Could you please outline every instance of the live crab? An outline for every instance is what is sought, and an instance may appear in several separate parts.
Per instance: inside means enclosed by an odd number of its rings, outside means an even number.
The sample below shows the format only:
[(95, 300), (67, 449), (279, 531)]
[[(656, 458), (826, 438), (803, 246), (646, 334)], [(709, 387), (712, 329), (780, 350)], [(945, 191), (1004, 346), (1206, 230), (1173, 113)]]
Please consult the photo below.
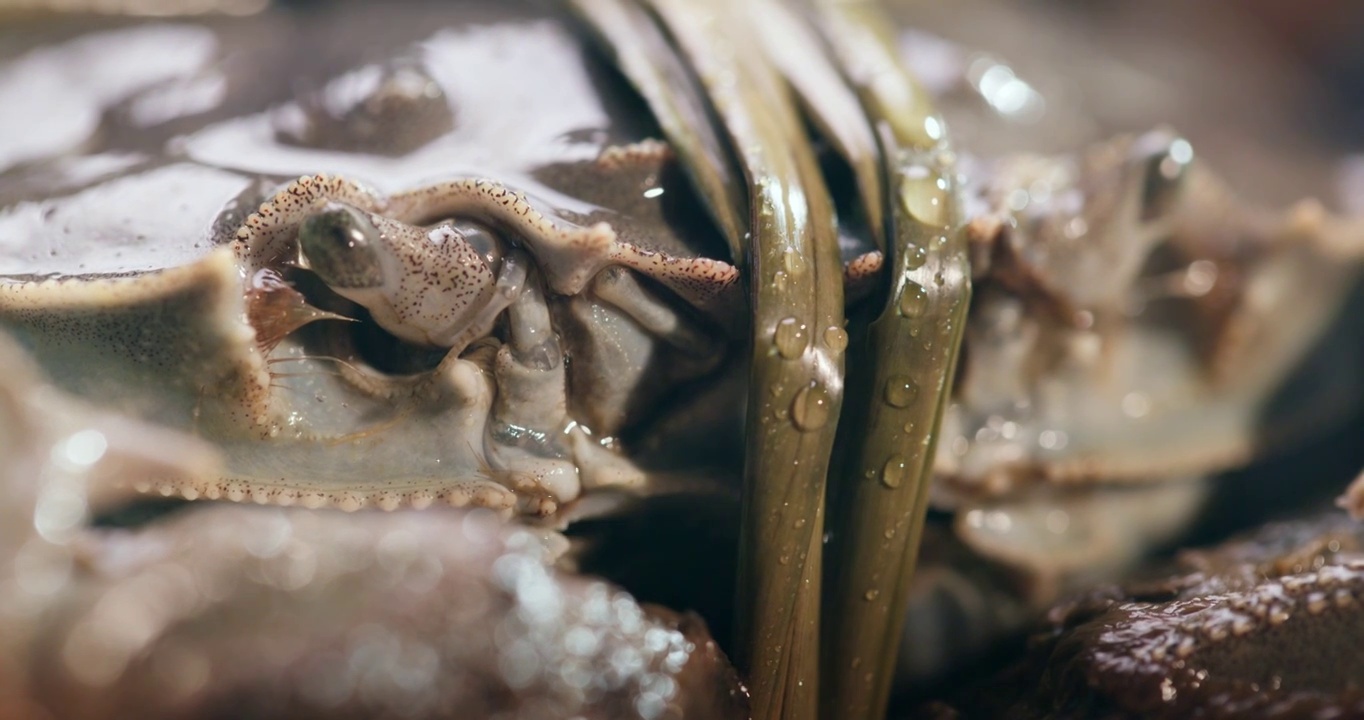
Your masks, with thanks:
[[(954, 515), (952, 543), (1029, 579), (1019, 607), (1042, 607), (1080, 579), (1118, 572), (1190, 521), (1204, 490), (1191, 478), (1245, 461), (1265, 448), (1262, 426), (1289, 431), (1324, 398), (1304, 397), (1273, 418), (1261, 409), (1330, 321), (1363, 255), (1358, 224), (1308, 200), (1286, 209), (1242, 201), (1195, 157), (1199, 127), (1126, 133), (1044, 94), (1002, 61), (923, 34), (895, 35), (902, 24), (871, 3), (577, 0), (567, 8), (407, 5), (391, 15), (359, 4), (161, 25), (119, 22), (91, 33), (73, 18), (52, 19), (50, 44), (9, 61), (8, 78), (62, 76), (91, 55), (129, 63), (106, 87), (48, 87), (22, 106), (30, 143), (4, 150), (0, 320), (57, 386), (155, 435), (169, 429), (197, 437), (193, 459), (100, 474), (89, 492), (96, 511), (144, 494), (322, 508), (420, 510), (439, 505), (490, 508), (537, 529), (630, 509), (640, 496), (706, 492), (724, 503), (743, 480), (736, 651), (759, 717), (884, 715), (928, 503)], [(315, 39), (363, 32), (368, 44), (310, 55), (311, 68), (284, 62), (278, 35), (296, 21)], [(951, 22), (913, 4), (910, 26), (947, 35), (1002, 9), (961, 2)], [(1274, 159), (1295, 191), (1328, 153)], [(953, 589), (963, 568), (945, 563), (920, 575)], [(1066, 122), (1099, 127), (1062, 134), (1086, 148), (1052, 146)], [(294, 74), (327, 82), (295, 97)], [(41, 128), (54, 115), (96, 126)], [(345, 525), (329, 518), (318, 538)]]

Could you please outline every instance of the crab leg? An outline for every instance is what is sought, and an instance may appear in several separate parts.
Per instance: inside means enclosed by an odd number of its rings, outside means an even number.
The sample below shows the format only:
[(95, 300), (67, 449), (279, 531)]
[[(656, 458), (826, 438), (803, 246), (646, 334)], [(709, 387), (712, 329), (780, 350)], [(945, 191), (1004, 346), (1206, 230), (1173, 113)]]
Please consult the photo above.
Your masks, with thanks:
[(891, 26), (872, 3), (819, 0), (818, 23), (842, 69), (859, 92), (872, 123), (880, 129), (889, 186), (891, 297), (868, 331), (867, 364), (855, 396), (866, 401), (846, 430), (852, 448), (830, 517), (835, 533), (825, 628), (823, 718), (884, 718), (924, 522), (937, 432), (948, 400), (970, 296), (970, 275), (953, 184), (952, 155), (946, 151), (942, 124), (924, 93), (896, 60), (894, 42), (882, 29)]
[(717, 351), (716, 342), (678, 316), (664, 303), (646, 291), (634, 274), (619, 267), (605, 269), (594, 278), (592, 288), (595, 295), (628, 315), (636, 322), (679, 352), (700, 357), (713, 357)]
[(497, 352), (494, 368), (499, 392), (494, 404), (486, 442), (487, 457), (494, 470), (512, 475), (505, 484), (524, 494), (545, 496), (540, 507), (531, 509), (547, 515), (556, 509), (551, 497), (570, 501), (577, 482), (577, 470), (560, 439), (568, 422), (566, 380), (560, 341), (550, 322), (549, 311), (537, 277), (532, 277), (509, 307), (510, 339)]

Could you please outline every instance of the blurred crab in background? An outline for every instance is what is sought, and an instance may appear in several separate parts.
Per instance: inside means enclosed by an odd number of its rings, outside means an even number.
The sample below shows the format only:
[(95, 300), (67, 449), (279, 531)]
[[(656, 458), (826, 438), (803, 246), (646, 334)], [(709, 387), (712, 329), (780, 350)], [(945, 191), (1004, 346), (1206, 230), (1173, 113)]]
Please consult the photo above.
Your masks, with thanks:
[[(1338, 150), (1299, 131), (1314, 102), (1295, 76), (1229, 31), (1201, 44), (1177, 37), (1223, 27), (1223, 16), (1152, 3), (1139, 26), (1042, 3), (1024, 10), (997, 3), (577, 0), (561, 3), (265, 4), (227, 0), (198, 7), (134, 3), (28, 11), (0, 3), (0, 105), (8, 108), (0, 154), (0, 317), (5, 455), (0, 708), (19, 717), (674, 717), (884, 717), (893, 688), (927, 688), (1072, 592), (1117, 579), (1195, 527), (1212, 491), (1205, 478), (1341, 424), (1359, 400), (1358, 336), (1332, 326), (1360, 269), (1364, 228), (1335, 184)], [(737, 662), (731, 665), (692, 608), (698, 606)], [(1151, 36), (1168, 38), (1158, 58), (1141, 49)]]

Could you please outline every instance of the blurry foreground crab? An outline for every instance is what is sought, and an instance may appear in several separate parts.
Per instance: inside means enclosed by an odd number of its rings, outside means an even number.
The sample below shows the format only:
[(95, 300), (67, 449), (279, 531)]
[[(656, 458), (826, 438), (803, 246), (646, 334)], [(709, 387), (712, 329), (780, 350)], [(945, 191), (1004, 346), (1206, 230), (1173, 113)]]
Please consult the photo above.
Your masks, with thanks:
[(1182, 551), (1168, 566), (1141, 579), (1094, 588), (1052, 610), (1043, 630), (1033, 637), (1025, 657), (988, 682), (991, 693), (964, 693), (950, 705), (939, 703), (923, 709), (926, 714), (957, 713), (962, 717), (1109, 717), (1113, 718), (1244, 717), (1277, 718), (1358, 716), (1364, 708), (1357, 682), (1359, 654), (1354, 651), (1364, 596), (1360, 525), (1338, 511), (1273, 523), (1213, 548)]
[[(403, 509), (392, 521), (365, 515), (356, 528), (432, 523), (407, 511), (484, 507), (544, 529), (630, 508), (635, 499), (663, 493), (710, 493), (718, 504), (742, 495), (736, 652), (759, 718), (882, 715), (909, 607), (909, 673), (930, 674), (953, 654), (927, 640), (965, 607), (969, 627), (1042, 606), (1076, 583), (1117, 573), (1188, 525), (1204, 492), (1195, 477), (1243, 462), (1351, 395), (1341, 384), (1267, 410), (1271, 399), (1335, 314), (1360, 259), (1358, 225), (1309, 200), (1282, 210), (1306, 189), (1327, 191), (1325, 149), (1247, 146), (1283, 134), (1272, 120), (1233, 126), (1181, 95), (1154, 95), (1144, 111), (1116, 101), (1140, 85), (1116, 61), (1073, 68), (1079, 90), (971, 48), (982, 37), (999, 48), (1064, 31), (1064, 24), (985, 3), (897, 4), (893, 19), (872, 3), (577, 0), (563, 8), (482, 3), (271, 7), (252, 17), (92, 24), (77, 16), (15, 18), (0, 89), (20, 131), (0, 152), (0, 321), (62, 390), (128, 420), (194, 435), (221, 463), (197, 472), (154, 473), (133, 465), (93, 480), (102, 499), (160, 495), (328, 510)], [(928, 502), (952, 516), (951, 556), (911, 580)], [(1024, 578), (1001, 607), (968, 608), (993, 587), (973, 579), (981, 560)], [(348, 532), (341, 516), (291, 511), (281, 523), (307, 523), (319, 543)], [(1243, 201), (1194, 156), (1205, 141), (1256, 202)], [(1191, 94), (1218, 78), (1181, 78)], [(1083, 54), (1083, 43), (1069, 36), (1054, 46)], [(82, 75), (94, 57), (109, 76)], [(1060, 67), (1040, 49), (1032, 64)], [(924, 594), (948, 597), (942, 612)]]

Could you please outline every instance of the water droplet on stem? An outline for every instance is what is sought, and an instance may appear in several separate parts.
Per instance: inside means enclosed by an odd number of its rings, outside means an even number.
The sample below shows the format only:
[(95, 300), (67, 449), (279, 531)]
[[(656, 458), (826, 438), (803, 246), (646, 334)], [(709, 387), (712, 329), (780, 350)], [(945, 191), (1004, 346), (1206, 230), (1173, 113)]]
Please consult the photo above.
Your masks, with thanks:
[(910, 318), (919, 318), (927, 310), (929, 299), (927, 292), (923, 287), (912, 281), (907, 281), (899, 302), (899, 311), (901, 315)]
[(881, 482), (885, 487), (893, 489), (898, 488), (902, 483), (908, 471), (907, 460), (901, 455), (897, 454), (891, 456), (886, 462), (882, 469), (881, 478)]
[(791, 417), (796, 427), (804, 431), (813, 431), (823, 427), (828, 422), (831, 411), (831, 401), (827, 392), (821, 384), (813, 383), (798, 390), (794, 399), (791, 410)]
[(897, 408), (905, 408), (911, 405), (917, 397), (918, 387), (910, 377), (902, 375), (893, 375), (887, 379), (884, 389), (884, 399), (890, 405)]
[(774, 343), (779, 354), (785, 359), (794, 359), (800, 357), (806, 350), (808, 343), (808, 334), (806, 330), (806, 326), (793, 317), (788, 317), (778, 322), (774, 335)]

